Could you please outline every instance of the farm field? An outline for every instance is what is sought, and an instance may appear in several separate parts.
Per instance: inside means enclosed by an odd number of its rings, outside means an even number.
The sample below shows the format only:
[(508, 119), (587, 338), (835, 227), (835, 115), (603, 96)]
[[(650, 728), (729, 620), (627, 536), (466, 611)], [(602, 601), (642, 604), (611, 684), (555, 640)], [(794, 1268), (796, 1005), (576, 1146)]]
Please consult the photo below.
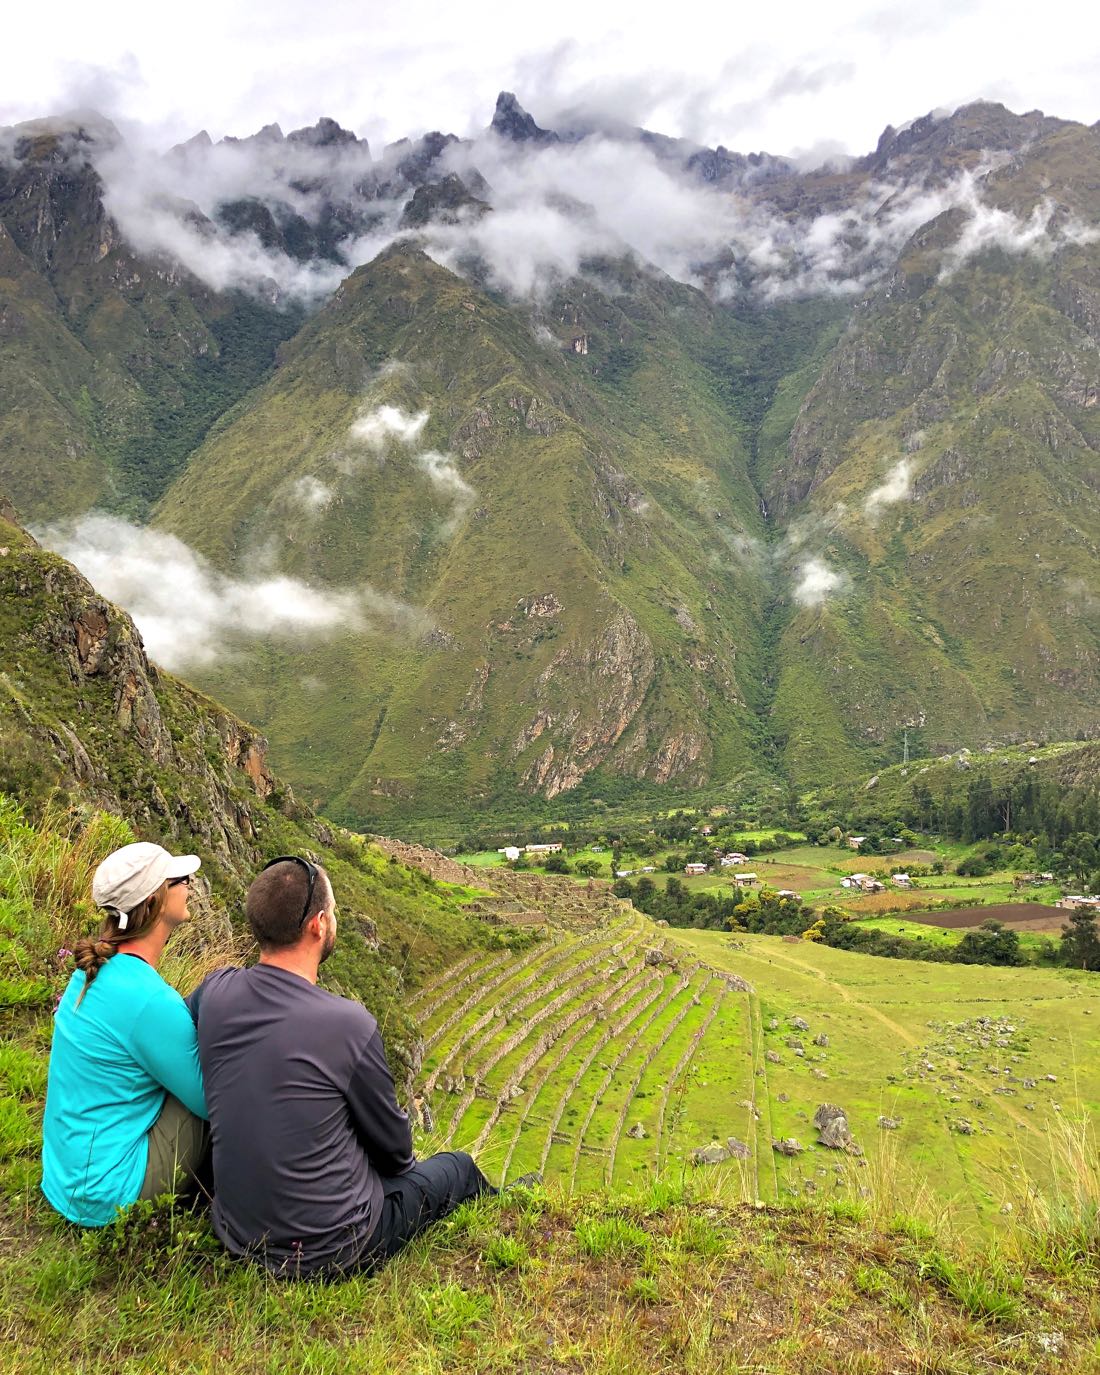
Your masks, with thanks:
[(974, 928), (991, 919), (1000, 921), (1006, 926), (1022, 931), (1058, 933), (1069, 919), (1070, 912), (1050, 905), (1035, 903), (1011, 903), (935, 912), (913, 912), (909, 918), (911, 922), (950, 930)]
[[(731, 1138), (748, 1148), (747, 1158), (712, 1167), (733, 1175), (747, 1196), (767, 1200), (819, 1193), (829, 1196), (883, 1187), (883, 1176), (913, 1175), (976, 1227), (990, 1223), (1034, 1181), (1048, 1179), (1059, 1132), (1079, 1111), (1100, 1109), (1100, 977), (1055, 969), (1002, 969), (887, 960), (771, 937), (659, 928), (641, 914), (625, 908), (621, 916), (581, 934), (560, 935), (520, 954), (486, 954), (460, 964), (418, 995), (411, 1006), (426, 1035), (423, 1090), (434, 1120), (425, 1148), (471, 1149), (494, 1180), (541, 1168), (547, 1178), (579, 1191), (692, 1168), (692, 1150)], [(826, 1101), (844, 1107), (862, 1157), (818, 1147), (812, 1115)], [(773, 1151), (772, 1140), (795, 1137), (806, 1150), (790, 1159)], [(929, 939), (953, 937), (927, 927)]]
[[(950, 947), (958, 944), (969, 927), (941, 925), (928, 920), (870, 916), (858, 919), (860, 926), (919, 941), (938, 947)], [(1023, 923), (1016, 923), (1005, 921), (1005, 925), (1017, 931), (1021, 950), (1028, 956), (1037, 954), (1058, 937), (1058, 928), (1049, 929)], [(979, 908), (983, 921), (996, 916), (995, 910)], [(956, 916), (956, 912), (928, 914), (929, 918), (936, 916)]]

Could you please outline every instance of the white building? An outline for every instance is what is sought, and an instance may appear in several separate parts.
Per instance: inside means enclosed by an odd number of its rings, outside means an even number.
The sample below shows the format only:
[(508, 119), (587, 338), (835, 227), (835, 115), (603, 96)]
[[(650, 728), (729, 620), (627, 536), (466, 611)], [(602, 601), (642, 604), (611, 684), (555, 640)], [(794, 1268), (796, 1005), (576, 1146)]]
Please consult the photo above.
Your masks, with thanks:
[(514, 862), (519, 859), (521, 851), (518, 846), (507, 846), (499, 849), (497, 852), (504, 855), (506, 860), (510, 862)]
[(693, 862), (685, 865), (684, 870), (685, 875), (692, 876), (699, 876), (708, 873), (708, 866), (704, 863)]
[(561, 842), (553, 842), (551, 843), (533, 844), (529, 844), (524, 847), (527, 854), (545, 854), (560, 853), (564, 847)]

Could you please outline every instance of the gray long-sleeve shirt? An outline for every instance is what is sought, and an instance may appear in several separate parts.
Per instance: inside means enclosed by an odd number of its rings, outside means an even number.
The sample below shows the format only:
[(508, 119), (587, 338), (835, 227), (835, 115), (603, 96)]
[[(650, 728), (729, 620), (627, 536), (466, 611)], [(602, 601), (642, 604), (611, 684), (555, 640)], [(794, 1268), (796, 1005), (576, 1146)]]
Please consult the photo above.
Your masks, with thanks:
[(215, 1196), (212, 1217), (215, 1233), (232, 1254), (255, 1256), (272, 1270), (301, 1274), (348, 1265), (358, 1257), (379, 1220), (383, 1194), (381, 1177), (402, 1173), (413, 1164), (410, 1124), (398, 1101), (375, 1018), (359, 1004), (324, 991), (300, 976), (266, 964), (214, 971), (188, 1001), (197, 1022), (199, 1049), (212, 1131)]

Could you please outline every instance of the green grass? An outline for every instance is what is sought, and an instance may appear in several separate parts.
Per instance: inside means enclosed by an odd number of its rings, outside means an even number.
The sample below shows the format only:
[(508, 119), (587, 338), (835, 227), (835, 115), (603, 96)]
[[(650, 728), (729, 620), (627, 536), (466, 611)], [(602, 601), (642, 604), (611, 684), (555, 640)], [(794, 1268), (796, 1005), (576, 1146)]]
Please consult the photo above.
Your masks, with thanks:
[[(620, 1011), (596, 1016), (581, 960), (616, 938), (617, 927), (585, 943), (571, 937), (485, 989), (459, 988), (453, 1003), (470, 1004), (456, 1022), (444, 995), (426, 1028), (450, 1027), (424, 1066), (431, 1073), (450, 1052), (464, 1074), (481, 1076), (480, 1092), (438, 1097), (437, 1129), (455, 1145), (477, 1145), (490, 1168), (507, 1161), (510, 1174), (542, 1167), (550, 1178), (581, 1189), (646, 1177), (656, 1169), (689, 1171), (692, 1150), (732, 1136), (750, 1147), (749, 1161), (721, 1167), (747, 1199), (858, 1198), (868, 1186), (887, 1194), (904, 1174), (910, 1189), (927, 1180), (936, 1207), (951, 1209), (968, 1229), (1001, 1228), (1005, 1203), (1024, 1207), (1030, 1189), (1052, 1187), (1059, 1173), (1049, 1145), (1065, 1123), (1100, 1107), (1100, 1021), (1093, 977), (1056, 969), (994, 969), (888, 961), (775, 938), (658, 929), (639, 917), (642, 936), (615, 961), (601, 957), (600, 1000), (607, 1003), (626, 990)], [(840, 1101), (868, 1158), (867, 1173), (825, 1151), (790, 1161), (772, 1154), (771, 1140), (793, 1136), (811, 1148), (817, 1137), (809, 1120), (821, 1101)], [(641, 983), (643, 946), (664, 942), (682, 968), (658, 983)], [(1009, 1048), (976, 1049), (976, 1018), (1009, 1016), (1017, 1027)], [(811, 1022), (800, 1058), (786, 1044), (788, 1018), (797, 1014)], [(711, 972), (727, 970), (751, 981), (753, 996), (728, 989)], [(530, 971), (546, 966), (546, 987), (533, 997)], [(497, 1009), (503, 1014), (469, 1039), (465, 1030)], [(972, 1118), (975, 1131), (963, 1138), (951, 1124)], [(880, 1115), (901, 1121), (896, 1133), (878, 1128)], [(991, 1056), (1011, 1077), (990, 1076)], [(931, 942), (952, 938), (922, 927)], [(811, 1041), (820, 1032), (829, 1037), (825, 1048)], [(517, 996), (525, 1001), (523, 1011), (509, 1012)], [(966, 1043), (946, 1051), (956, 1033)], [(505, 1037), (517, 1042), (501, 1056)]]
[[(231, 1263), (212, 1242), (207, 1223), (186, 1213), (139, 1207), (124, 1227), (90, 1237), (57, 1225), (35, 1204), (17, 1220), (20, 1248), (0, 1256), (0, 1302), (9, 1316), (0, 1370), (38, 1375), (64, 1368), (93, 1375), (163, 1371), (168, 1375), (288, 1375), (292, 1372), (434, 1375), (499, 1375), (516, 1370), (574, 1370), (609, 1375), (636, 1368), (733, 1375), (748, 1369), (788, 1375), (948, 1370), (973, 1375), (993, 1368), (1086, 1375), (1096, 1343), (1096, 1272), (1090, 1265), (1059, 1278), (1033, 1260), (984, 1258), (939, 1238), (917, 1241), (829, 1211), (757, 1209), (731, 1205), (710, 1179), (680, 1191), (633, 1190), (571, 1199), (551, 1187), (480, 1201), (416, 1242), (381, 1273), (326, 1285), (276, 1285), (255, 1269)], [(1034, 1334), (1061, 1332), (1055, 1366)]]

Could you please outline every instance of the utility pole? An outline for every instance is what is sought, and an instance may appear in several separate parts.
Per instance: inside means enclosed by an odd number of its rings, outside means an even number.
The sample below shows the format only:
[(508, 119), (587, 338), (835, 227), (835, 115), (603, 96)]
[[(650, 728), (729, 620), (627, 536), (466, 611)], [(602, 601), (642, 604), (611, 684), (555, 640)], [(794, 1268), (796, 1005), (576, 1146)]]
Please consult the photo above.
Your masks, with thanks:
[(903, 758), (903, 764), (907, 766), (909, 762), (909, 752), (908, 729), (907, 727), (904, 731)]

